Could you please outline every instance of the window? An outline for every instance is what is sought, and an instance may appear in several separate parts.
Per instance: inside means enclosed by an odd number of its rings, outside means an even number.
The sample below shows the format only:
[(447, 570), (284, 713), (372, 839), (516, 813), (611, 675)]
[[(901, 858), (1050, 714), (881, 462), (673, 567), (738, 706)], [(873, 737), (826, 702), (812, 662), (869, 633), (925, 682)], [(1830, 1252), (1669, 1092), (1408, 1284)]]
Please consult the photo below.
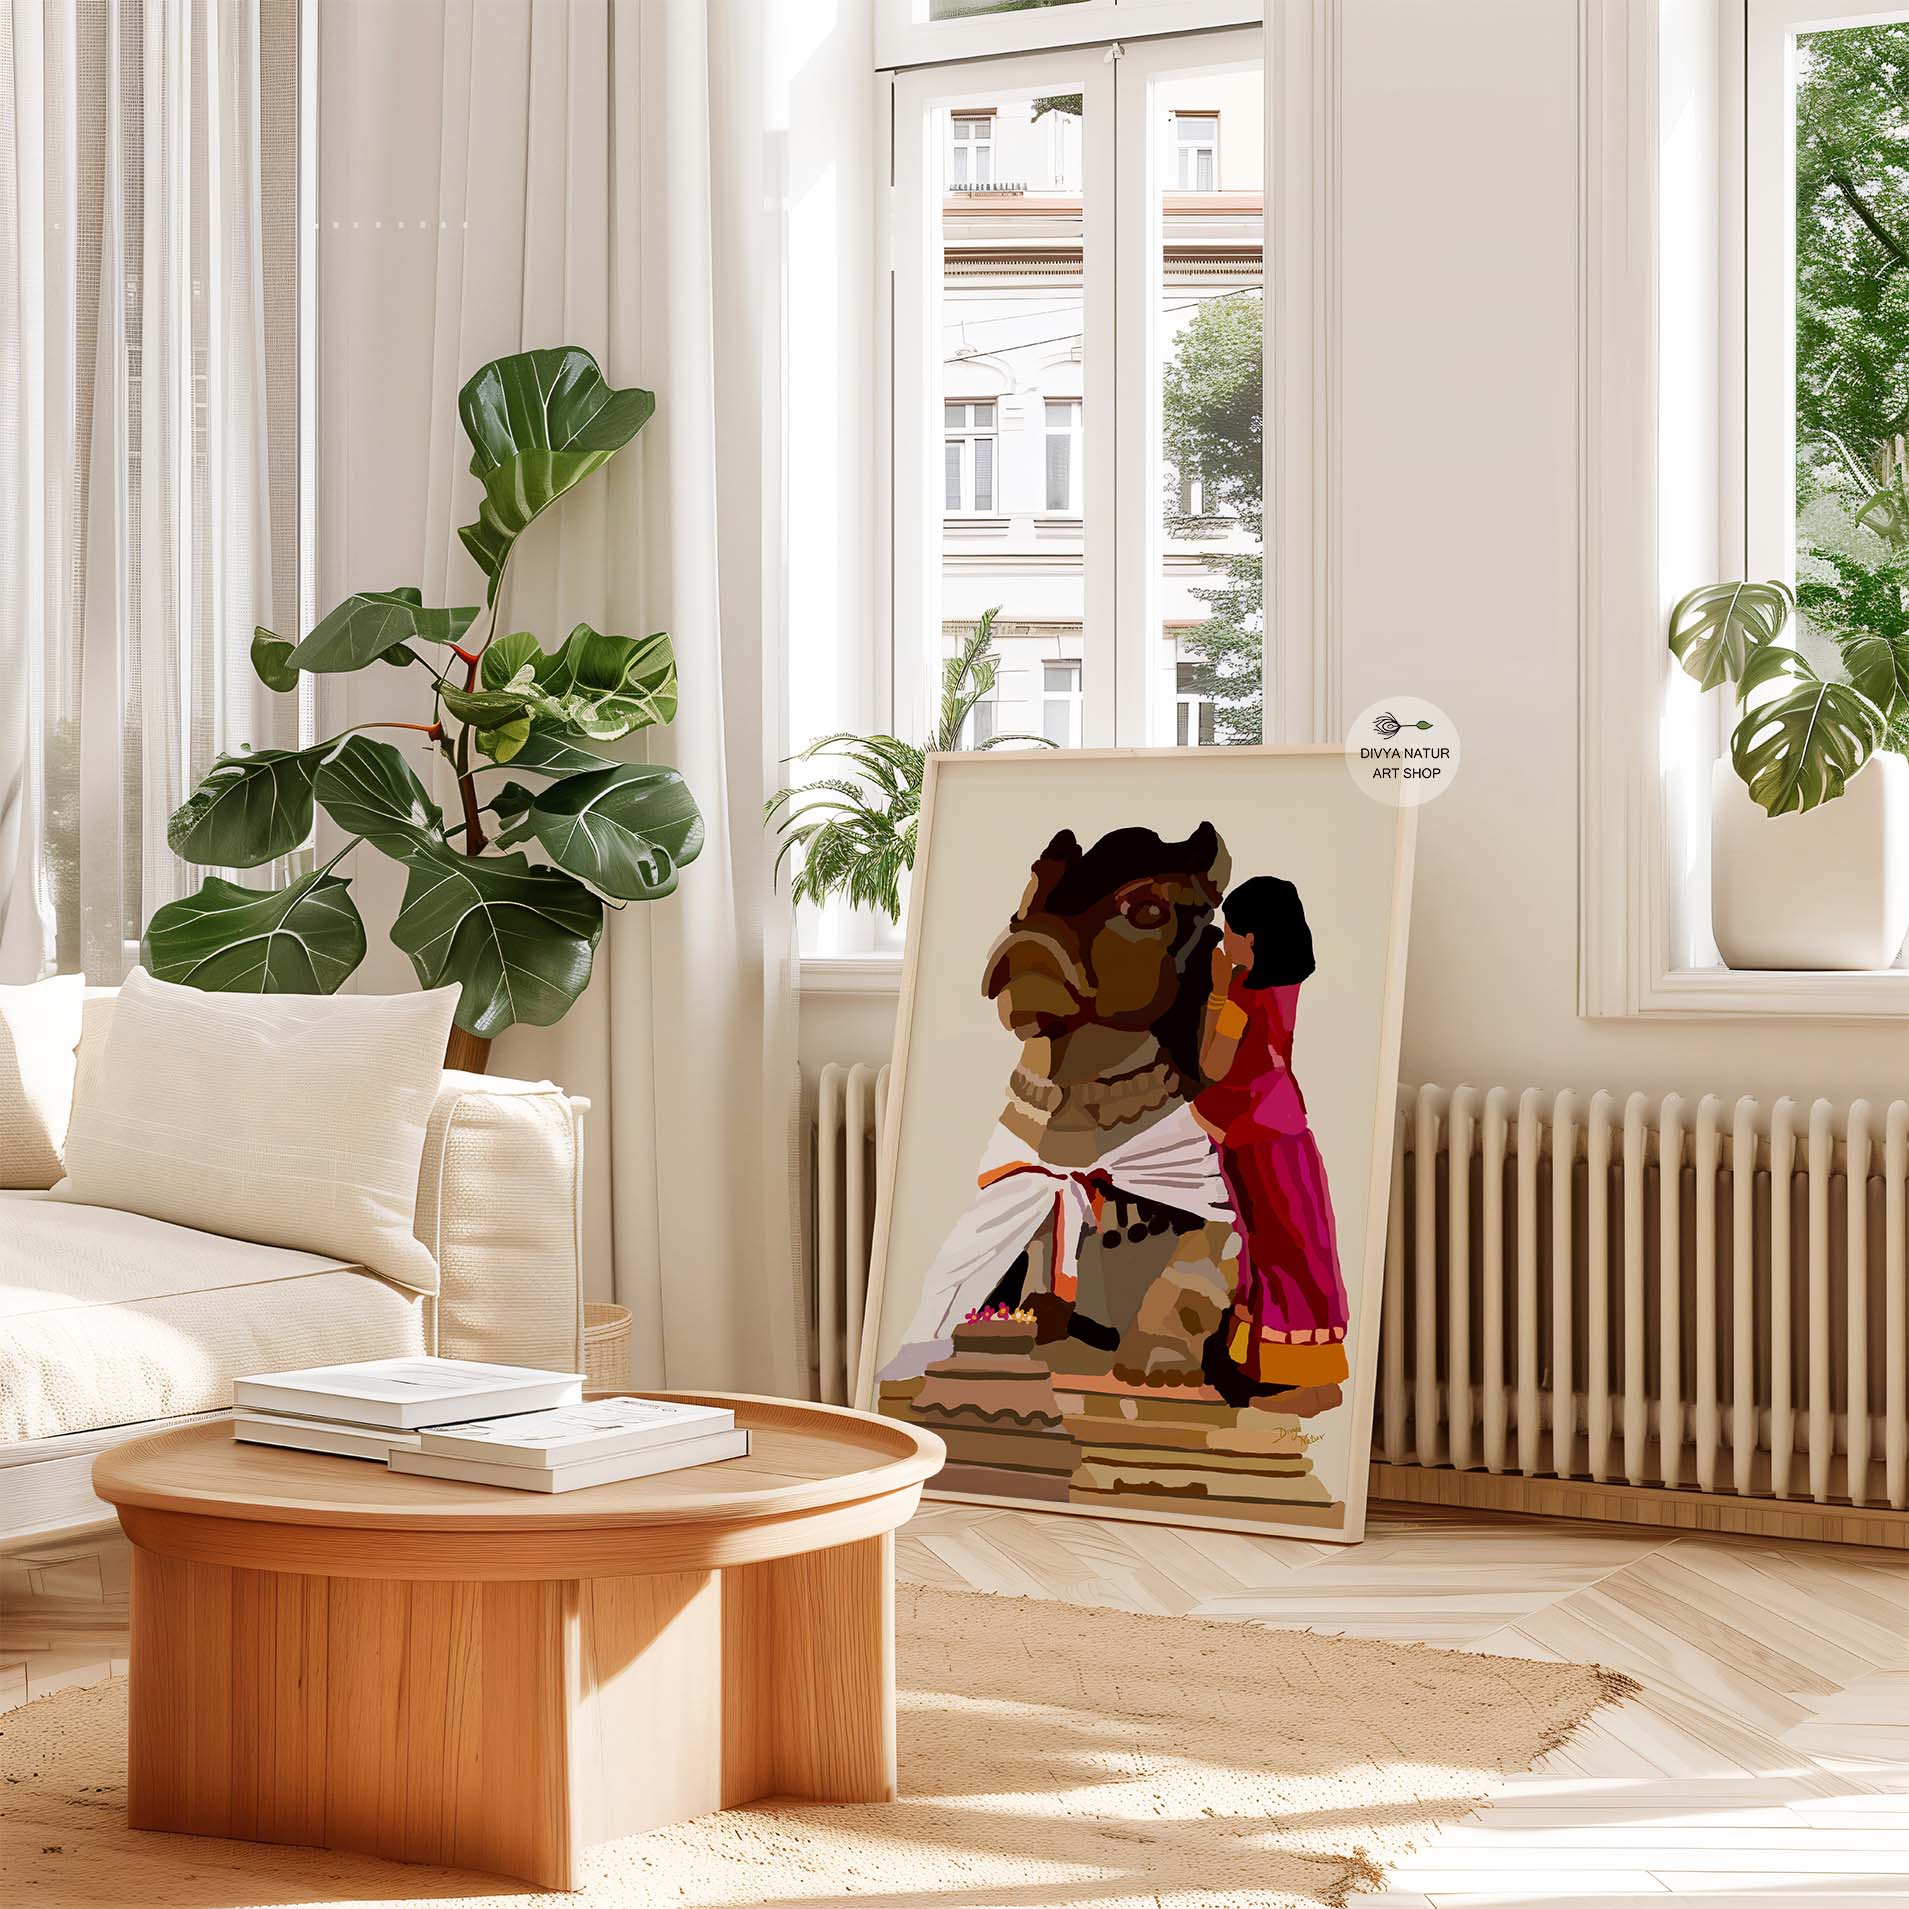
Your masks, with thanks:
[(1046, 662), (1042, 667), (1042, 693), (1041, 734), (1050, 742), (1062, 747), (1077, 747), (1081, 739), (1081, 664), (1077, 661)]
[(1077, 399), (1050, 399), (1045, 402), (1046, 438), (1045, 475), (1045, 508), (1052, 513), (1078, 513), (1077, 475), (1080, 461), (1081, 401)]
[[(915, 67), (895, 76), (890, 230), (893, 360), (890, 669), (898, 734), (925, 727), (943, 658), (990, 608), (1004, 677), (1025, 685), (1021, 701), (1003, 694), (1000, 729), (1091, 746), (1257, 741), (1263, 732), (1263, 35), (1258, 28), (1194, 33), (1057, 51)], [(986, 124), (993, 178), (1017, 181), (1013, 202), (975, 192), (975, 126)], [(1183, 713), (1170, 627), (1205, 685), (1205, 712)], [(1218, 166), (1218, 119), (1231, 127), (1224, 185)]]
[(1218, 190), (1218, 116), (1214, 114), (1181, 112), (1174, 115), (1178, 159), (1177, 170), (1178, 189), (1183, 192), (1209, 194)]
[(994, 118), (992, 114), (955, 115), (952, 122), (952, 150), (950, 166), (950, 184), (957, 187), (991, 184), (994, 180)]
[(951, 513), (991, 513), (995, 508), (996, 437), (995, 432), (996, 407), (993, 402), (952, 402), (945, 404), (945, 509)]
[(1199, 665), (1179, 661), (1176, 665), (1176, 744), (1183, 747), (1191, 745), (1208, 746), (1216, 741), (1217, 700), (1203, 687), (1204, 673)]
[(998, 724), (998, 704), (994, 696), (990, 695), (975, 704), (969, 716), (967, 743), (968, 748), (983, 748), (1000, 732)]

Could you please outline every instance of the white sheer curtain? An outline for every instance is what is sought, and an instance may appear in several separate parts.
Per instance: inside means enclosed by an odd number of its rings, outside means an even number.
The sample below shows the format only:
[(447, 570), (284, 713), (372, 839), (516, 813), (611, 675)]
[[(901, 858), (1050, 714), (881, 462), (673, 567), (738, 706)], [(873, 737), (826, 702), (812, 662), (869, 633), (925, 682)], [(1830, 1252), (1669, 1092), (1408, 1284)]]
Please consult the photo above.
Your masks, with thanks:
[(253, 624), (298, 622), (298, 0), (0, 0), (0, 646), (0, 979), (83, 968), (94, 981), (117, 981), (151, 911), (202, 879), (169, 853), (165, 820), (221, 748), (293, 741), (302, 722), (298, 701), (264, 692), (248, 665)]
[[(431, 602), (480, 602), (482, 585), (455, 536), (477, 501), (454, 403), (462, 381), (492, 356), (573, 342), (592, 350), (612, 384), (653, 388), (658, 412), (630, 449), (530, 530), (512, 560), (504, 624), (555, 641), (578, 619), (617, 633), (671, 632), (680, 666), (680, 713), (644, 745), (682, 770), (707, 817), (708, 843), (672, 898), (612, 913), (588, 992), (557, 1028), (513, 1030), (496, 1044), (494, 1070), (548, 1076), (593, 1100), (586, 1185), (589, 1284), (633, 1309), (638, 1382), (795, 1392), (806, 1385), (805, 1307), (798, 1290), (792, 913), (773, 889), (760, 812), (778, 752), (782, 639), (779, 358), (780, 226), (771, 89), (778, 15), (751, 0), (331, 0), (320, 15), (321, 593), (416, 582)], [(391, 681), (353, 678), (353, 691), (390, 701)], [(361, 906), (385, 877), (371, 864), (356, 875)]]

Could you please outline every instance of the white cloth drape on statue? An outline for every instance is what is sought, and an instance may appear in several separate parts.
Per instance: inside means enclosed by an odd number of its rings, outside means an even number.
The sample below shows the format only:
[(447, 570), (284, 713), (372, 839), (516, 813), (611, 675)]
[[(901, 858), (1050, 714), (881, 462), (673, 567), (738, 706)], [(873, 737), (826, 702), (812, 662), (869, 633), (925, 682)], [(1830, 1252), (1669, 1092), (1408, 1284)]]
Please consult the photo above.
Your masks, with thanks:
[[(416, 0), (403, 7), (334, 0), (320, 14), (322, 595), (416, 581), (429, 602), (480, 602), (480, 581), (455, 536), (478, 497), (454, 404), (460, 384), (489, 358), (569, 342), (592, 350), (612, 384), (653, 388), (658, 412), (631, 447), (530, 529), (511, 561), (503, 622), (554, 643), (579, 619), (614, 633), (671, 632), (681, 675), (678, 718), (625, 750), (679, 767), (704, 811), (708, 843), (672, 898), (612, 912), (588, 991), (556, 1028), (512, 1030), (496, 1044), (494, 1071), (546, 1075), (593, 1101), (585, 1179), (589, 1287), (632, 1308), (637, 1381), (791, 1392), (806, 1389), (805, 1308), (798, 1291), (792, 912), (772, 888), (760, 812), (777, 751), (780, 661), (776, 219), (765, 112), (768, 52), (761, 11), (738, 0)], [(380, 871), (364, 867), (357, 892), (370, 920), (378, 910)], [(350, 687), (390, 713), (391, 677)]]

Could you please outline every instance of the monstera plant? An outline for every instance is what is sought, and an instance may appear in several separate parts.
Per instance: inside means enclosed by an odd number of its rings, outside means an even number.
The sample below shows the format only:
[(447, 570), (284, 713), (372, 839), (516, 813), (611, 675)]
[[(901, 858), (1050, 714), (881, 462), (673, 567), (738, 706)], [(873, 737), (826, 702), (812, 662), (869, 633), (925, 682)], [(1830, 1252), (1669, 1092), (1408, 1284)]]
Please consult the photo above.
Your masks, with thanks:
[[(244, 870), (293, 854), (308, 842), (320, 809), (348, 839), (318, 867), (279, 888), (252, 887), (218, 876), (151, 916), (141, 959), (160, 978), (214, 991), (332, 993), (367, 952), (365, 928), (337, 866), (362, 843), (403, 865), (407, 885), (391, 933), (425, 987), (458, 986), (457, 1026), (481, 1042), (516, 1023), (552, 1024), (586, 987), (608, 904), (665, 897), (703, 846), (703, 820), (681, 776), (666, 766), (618, 761), (598, 749), (674, 717), (678, 683), (669, 636), (603, 634), (582, 623), (549, 649), (531, 632), (497, 630), (501, 588), (516, 541), (538, 516), (627, 445), (655, 410), (651, 392), (609, 387), (589, 352), (575, 347), (528, 352), (484, 365), (461, 390), (458, 406), (484, 496), (476, 520), (458, 533), (486, 579), (485, 606), (430, 607), (413, 587), (353, 593), (298, 642), (258, 628), (250, 648), (254, 671), (271, 690), (294, 693), (302, 675), (379, 669), (429, 677), (430, 720), (369, 722), (306, 749), (256, 749), (222, 756), (168, 825), (170, 847), (195, 865)], [(419, 749), (440, 760), (457, 800), (447, 816), (413, 765)], [(371, 733), (410, 732), (406, 747)]]
[(1872, 602), (1833, 586), (1816, 586), (1813, 624), (1831, 648), (1826, 670), (1780, 639), (1797, 601), (1786, 583), (1737, 581), (1699, 587), (1685, 595), (1673, 609), (1667, 634), (1671, 653), (1703, 689), (1731, 686), (1744, 710), (1732, 733), (1730, 759), (1751, 797), (1769, 816), (1806, 812), (1843, 794), (1850, 780), (1909, 718), (1909, 617), (1902, 598), (1908, 568), (1888, 576)]

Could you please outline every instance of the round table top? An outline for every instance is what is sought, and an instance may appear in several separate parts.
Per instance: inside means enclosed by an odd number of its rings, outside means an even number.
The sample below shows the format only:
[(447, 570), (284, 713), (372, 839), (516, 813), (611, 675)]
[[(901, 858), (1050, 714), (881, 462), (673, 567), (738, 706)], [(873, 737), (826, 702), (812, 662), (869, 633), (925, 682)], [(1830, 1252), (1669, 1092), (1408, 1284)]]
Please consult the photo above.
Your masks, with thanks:
[(398, 1473), (375, 1462), (237, 1441), (225, 1421), (195, 1425), (127, 1442), (99, 1456), (93, 1467), (94, 1490), (118, 1508), (260, 1524), (415, 1532), (583, 1533), (658, 1527), (752, 1525), (909, 1492), (941, 1468), (946, 1450), (934, 1435), (890, 1418), (802, 1401), (715, 1393), (645, 1392), (641, 1396), (732, 1407), (752, 1449), (742, 1458), (560, 1493), (519, 1490)]

